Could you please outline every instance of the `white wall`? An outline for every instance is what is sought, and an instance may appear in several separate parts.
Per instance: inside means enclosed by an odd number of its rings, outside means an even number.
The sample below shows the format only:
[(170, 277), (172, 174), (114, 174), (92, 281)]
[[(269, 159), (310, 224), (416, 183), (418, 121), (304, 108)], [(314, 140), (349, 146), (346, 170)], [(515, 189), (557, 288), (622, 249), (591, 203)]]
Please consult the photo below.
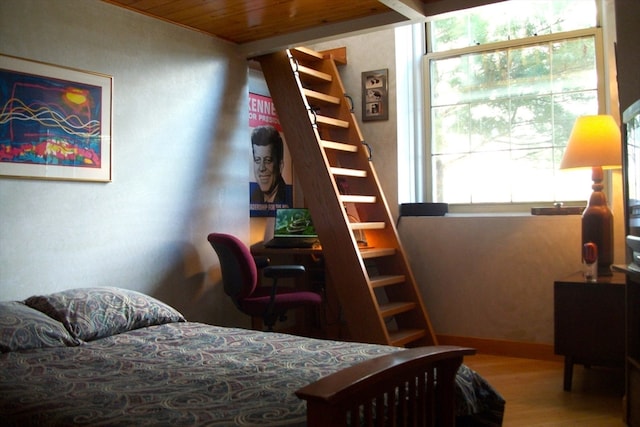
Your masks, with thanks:
[(25, 0), (0, 2), (0, 53), (106, 74), (114, 77), (113, 108), (113, 183), (63, 182), (0, 178), (0, 300), (11, 300), (73, 287), (100, 285), (118, 286), (150, 293), (178, 307), (188, 318), (222, 324), (249, 324), (222, 292), (217, 258), (205, 238), (213, 230), (231, 231), (248, 241), (248, 177), (250, 150), (248, 130), (246, 63), (228, 43), (95, 0)]

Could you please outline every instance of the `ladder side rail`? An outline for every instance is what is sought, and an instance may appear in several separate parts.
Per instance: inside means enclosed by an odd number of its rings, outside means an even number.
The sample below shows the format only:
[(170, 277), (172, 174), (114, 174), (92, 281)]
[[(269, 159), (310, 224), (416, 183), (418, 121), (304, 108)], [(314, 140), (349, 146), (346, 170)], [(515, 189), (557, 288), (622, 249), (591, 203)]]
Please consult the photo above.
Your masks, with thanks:
[[(425, 342), (429, 345), (437, 345), (437, 339), (428, 315), (419, 287), (409, 263), (406, 253), (402, 244), (386, 198), (383, 191), (373, 162), (370, 162), (370, 179), (374, 181), (378, 190), (376, 195), (377, 202), (386, 213), (388, 220), (386, 226), (383, 230), (377, 230), (367, 233), (367, 237), (384, 235), (384, 241), (380, 241), (379, 244), (384, 247), (395, 247), (397, 251), (394, 261), (402, 263), (401, 270), (406, 277), (408, 282), (411, 286), (407, 287), (402, 291), (403, 295), (398, 295), (395, 290), (399, 288), (392, 286), (385, 290), (391, 299), (402, 299), (406, 294), (406, 288), (408, 288), (412, 298), (417, 304), (416, 310), (419, 310), (421, 314), (420, 318), (424, 320), (424, 328), (428, 330), (428, 334), (425, 338)], [(406, 322), (400, 321), (401, 327)]]
[[(401, 274), (405, 275), (410, 286), (401, 287), (402, 292), (396, 292), (399, 287), (392, 286), (385, 290), (389, 297), (394, 300), (403, 299), (409, 292), (409, 299), (416, 302), (421, 315), (417, 319), (425, 319), (425, 327), (428, 331), (428, 344), (437, 344), (436, 336), (432, 326), (423, 300), (402, 244), (385, 195), (382, 189), (373, 161), (368, 159), (368, 154), (366, 152), (368, 180), (354, 179), (350, 181), (373, 182), (374, 185), (367, 186), (366, 194), (376, 196), (377, 204), (385, 213), (374, 219), (386, 218), (386, 228), (367, 233), (367, 235), (385, 235), (384, 242), (380, 242), (380, 246), (397, 248), (397, 253), (394, 258), (401, 263)], [(333, 60), (327, 60), (322, 71), (335, 76), (331, 86), (339, 87), (333, 94), (337, 96), (337, 93), (346, 93), (336, 65)], [(352, 126), (361, 142), (365, 141), (354, 114), (347, 108)], [(363, 144), (361, 150), (367, 150)], [(357, 159), (363, 159), (362, 154)], [(343, 100), (345, 107), (347, 102)], [(372, 220), (367, 216), (366, 220)], [(360, 164), (358, 166), (364, 169)]]
[[(342, 304), (357, 304), (358, 310), (344, 309), (345, 317), (355, 340), (409, 346), (435, 344), (436, 340), (418, 287), (400, 241), (389, 207), (355, 117), (345, 96), (345, 92), (335, 62), (330, 58), (323, 60), (306, 58), (300, 74), (294, 71), (287, 52), (265, 56), (260, 61), (283, 127), (296, 169), (306, 171), (297, 178), (304, 192), (321, 240), (329, 273), (338, 285), (335, 290)], [(364, 252), (360, 251), (346, 209), (349, 205), (360, 221), (374, 221), (385, 225), (366, 228), (367, 242), (378, 248), (375, 256), (370, 249), (366, 251), (368, 263), (364, 262)], [(354, 146), (356, 153), (327, 147), (321, 139)], [(387, 320), (392, 318), (399, 329), (387, 329)], [(347, 183), (347, 196), (341, 195), (342, 183)], [(372, 260), (376, 265), (375, 271), (368, 271)], [(290, 135), (294, 135), (293, 142), (289, 144)], [(380, 276), (387, 276), (387, 280), (379, 280)], [(267, 72), (270, 63), (272, 70)]]
[(323, 247), (323, 255), (327, 263), (337, 274), (332, 274), (338, 296), (341, 301), (371, 301), (359, 305), (357, 310), (344, 310), (345, 316), (354, 339), (361, 341), (387, 344), (389, 337), (384, 324), (378, 313), (377, 302), (369, 285), (365, 268), (349, 226), (347, 217), (337, 195), (338, 189), (329, 169), (328, 161), (320, 144), (317, 130), (312, 127), (299, 81), (293, 72), (287, 53), (281, 51), (258, 58), (276, 108), (298, 176), (298, 180), (306, 196), (306, 202), (314, 219), (314, 223)]

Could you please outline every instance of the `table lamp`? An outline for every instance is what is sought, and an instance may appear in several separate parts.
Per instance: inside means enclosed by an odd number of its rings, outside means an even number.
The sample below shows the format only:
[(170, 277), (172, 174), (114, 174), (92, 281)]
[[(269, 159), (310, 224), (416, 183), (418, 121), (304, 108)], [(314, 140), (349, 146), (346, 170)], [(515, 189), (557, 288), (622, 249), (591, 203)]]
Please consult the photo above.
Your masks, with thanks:
[(597, 246), (598, 266), (598, 275), (608, 276), (612, 274), (610, 268), (613, 262), (613, 216), (608, 206), (602, 183), (603, 179), (603, 169), (621, 168), (621, 151), (622, 145), (620, 128), (611, 115), (593, 115), (578, 117), (572, 131), (559, 169), (583, 168), (592, 167), (593, 190), (587, 206), (582, 215), (582, 247), (587, 243), (593, 243)]

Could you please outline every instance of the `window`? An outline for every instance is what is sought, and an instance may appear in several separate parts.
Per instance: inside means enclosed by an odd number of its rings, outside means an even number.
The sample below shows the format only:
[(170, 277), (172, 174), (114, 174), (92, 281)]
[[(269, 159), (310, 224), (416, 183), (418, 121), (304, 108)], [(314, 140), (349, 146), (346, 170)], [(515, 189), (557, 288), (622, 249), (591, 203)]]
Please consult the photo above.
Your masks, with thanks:
[(568, 172), (557, 169), (574, 122), (579, 115), (598, 114), (604, 104), (602, 38), (597, 26), (596, 0), (520, 0), (494, 4), (447, 16), (427, 23), (428, 53), (425, 57), (426, 89), (425, 99), (428, 124), (426, 151), (426, 199), (430, 201), (472, 205), (487, 204), (519, 204), (587, 199), (590, 171)]

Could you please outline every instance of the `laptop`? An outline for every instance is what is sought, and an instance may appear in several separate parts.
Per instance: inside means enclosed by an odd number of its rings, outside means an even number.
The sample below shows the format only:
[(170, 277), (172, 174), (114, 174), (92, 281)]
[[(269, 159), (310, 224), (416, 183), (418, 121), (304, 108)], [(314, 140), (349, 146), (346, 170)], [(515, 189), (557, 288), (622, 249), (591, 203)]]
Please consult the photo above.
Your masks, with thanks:
[(319, 242), (318, 237), (309, 212), (307, 208), (287, 208), (285, 209), (276, 209), (273, 233), (273, 238), (265, 242), (265, 247), (272, 248), (310, 248)]

